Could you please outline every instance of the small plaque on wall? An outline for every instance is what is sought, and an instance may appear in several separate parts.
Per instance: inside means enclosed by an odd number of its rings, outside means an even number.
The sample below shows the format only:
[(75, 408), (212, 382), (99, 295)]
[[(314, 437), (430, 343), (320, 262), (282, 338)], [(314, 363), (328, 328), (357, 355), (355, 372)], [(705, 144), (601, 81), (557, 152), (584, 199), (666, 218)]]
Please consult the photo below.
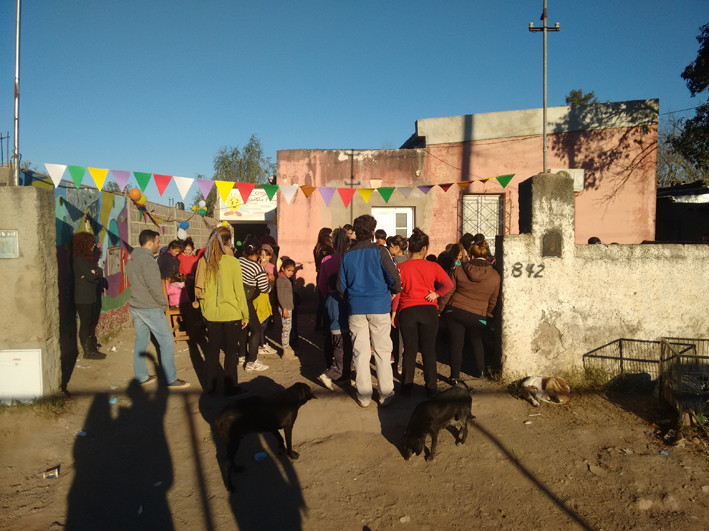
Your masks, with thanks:
[(0, 229), (0, 259), (6, 259), (19, 258), (18, 231), (16, 230), (4, 230)]
[(543, 237), (542, 257), (562, 257), (562, 238), (560, 233), (554, 230), (550, 230), (545, 233)]

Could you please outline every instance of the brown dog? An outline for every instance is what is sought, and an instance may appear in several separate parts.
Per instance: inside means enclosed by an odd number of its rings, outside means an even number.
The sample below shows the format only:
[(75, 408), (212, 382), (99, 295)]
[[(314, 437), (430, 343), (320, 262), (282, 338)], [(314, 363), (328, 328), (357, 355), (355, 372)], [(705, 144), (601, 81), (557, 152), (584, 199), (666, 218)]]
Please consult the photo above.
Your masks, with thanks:
[(519, 394), (520, 397), (528, 401), (535, 407), (539, 407), (541, 401), (563, 404), (567, 403), (570, 399), (570, 387), (563, 379), (555, 377), (545, 377), (535, 376), (526, 378), (522, 383)]

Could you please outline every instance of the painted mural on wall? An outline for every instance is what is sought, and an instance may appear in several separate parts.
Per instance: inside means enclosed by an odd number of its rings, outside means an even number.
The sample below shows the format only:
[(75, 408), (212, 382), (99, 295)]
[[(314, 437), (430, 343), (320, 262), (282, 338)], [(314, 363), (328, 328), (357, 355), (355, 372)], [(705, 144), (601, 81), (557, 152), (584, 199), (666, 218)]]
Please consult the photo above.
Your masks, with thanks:
[[(125, 265), (129, 257), (128, 235), (128, 200), (124, 196), (89, 188), (76, 189), (73, 183), (63, 181), (55, 190), (56, 241), (60, 291), (60, 314), (62, 334), (76, 329), (76, 316), (73, 300), (73, 279), (71, 265), (71, 241), (75, 232), (86, 231), (95, 235), (101, 252), (99, 266), (103, 269), (106, 281), (101, 300), (101, 314), (97, 328), (97, 335), (102, 335), (129, 319), (128, 304), (130, 293), (125, 274)], [(41, 187), (47, 187), (47, 183), (40, 180), (34, 180), (30, 184)]]

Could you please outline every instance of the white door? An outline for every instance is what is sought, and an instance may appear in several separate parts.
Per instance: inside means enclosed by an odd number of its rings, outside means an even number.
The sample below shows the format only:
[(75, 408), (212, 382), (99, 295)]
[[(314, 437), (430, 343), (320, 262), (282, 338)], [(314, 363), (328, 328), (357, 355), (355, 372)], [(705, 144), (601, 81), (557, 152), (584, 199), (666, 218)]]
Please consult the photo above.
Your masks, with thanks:
[(386, 207), (372, 207), (372, 215), (377, 221), (377, 229), (383, 229), (387, 234), (387, 236), (400, 235), (407, 238), (409, 237), (414, 227), (414, 211), (413, 207), (404, 207), (400, 208)]

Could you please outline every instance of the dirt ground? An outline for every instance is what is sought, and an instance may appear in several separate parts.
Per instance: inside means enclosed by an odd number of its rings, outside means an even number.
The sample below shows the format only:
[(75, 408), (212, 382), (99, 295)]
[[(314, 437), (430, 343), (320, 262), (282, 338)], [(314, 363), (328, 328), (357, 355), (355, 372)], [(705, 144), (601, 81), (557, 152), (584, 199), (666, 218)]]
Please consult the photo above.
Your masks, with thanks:
[[(131, 383), (133, 330), (129, 326), (103, 346), (109, 357), (102, 361), (79, 361), (68, 387), (73, 394), (60, 414), (51, 414), (41, 407), (4, 409), (0, 414), (0, 501), (2, 530), (114, 529), (367, 530), (401, 529), (432, 530), (465, 529), (708, 529), (709, 475), (706, 447), (700, 439), (669, 447), (656, 432), (668, 415), (651, 396), (576, 394), (567, 406), (542, 405), (539, 409), (513, 397), (504, 384), (474, 380), (473, 421), (467, 444), (455, 446), (455, 427), (441, 433), (438, 457), (431, 463), (419, 457), (406, 462), (399, 451), (402, 436), (415, 405), (426, 397), (420, 384), (410, 398), (399, 397), (387, 408), (359, 408), (347, 388), (329, 392), (316, 381), (324, 365), (322, 351), (303, 340), (299, 360), (287, 361), (272, 356), (263, 359), (271, 369), (258, 373), (239, 372), (242, 383), (253, 393), (267, 393), (305, 380), (319, 397), (303, 406), (294, 429), (294, 445), (301, 459), (291, 462), (278, 456), (272, 435), (246, 437), (236, 459), (246, 470), (235, 476), (236, 493), (226, 492), (220, 475), (221, 443), (213, 433), (213, 422), (226, 400), (200, 395), (201, 351), (179, 342), (176, 354), (177, 376), (192, 382), (192, 388), (168, 392), (163, 386), (144, 389)], [(311, 314), (300, 318), (300, 336), (320, 346), (323, 337), (314, 333)], [(446, 389), (447, 364), (439, 363), (439, 388)], [(43, 471), (59, 465), (61, 474), (55, 479), (43, 479)], [(268, 453), (264, 462), (253, 459), (258, 452)]]

